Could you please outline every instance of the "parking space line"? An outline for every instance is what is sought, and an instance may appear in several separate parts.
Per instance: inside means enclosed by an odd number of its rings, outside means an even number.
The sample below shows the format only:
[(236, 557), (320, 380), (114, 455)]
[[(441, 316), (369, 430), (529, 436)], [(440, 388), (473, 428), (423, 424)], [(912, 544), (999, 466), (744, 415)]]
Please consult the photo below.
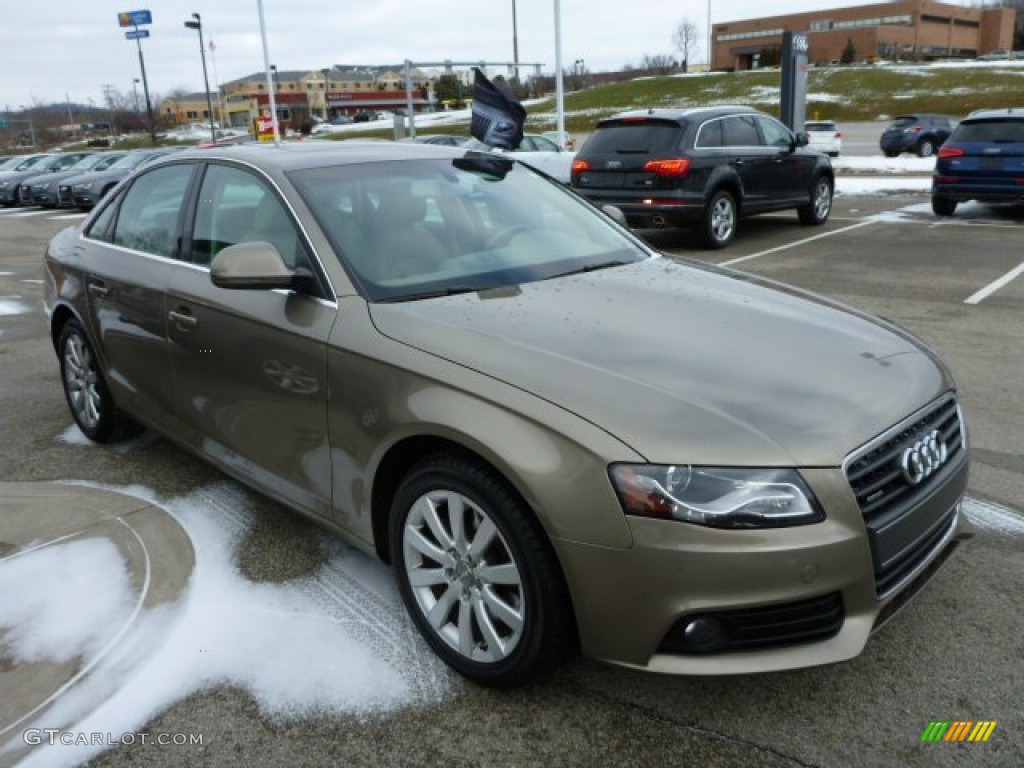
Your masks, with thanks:
[(7, 214), (7, 218), (13, 218), (32, 217), (46, 214), (50, 212), (44, 209), (34, 210)]
[(966, 299), (963, 303), (970, 304), (978, 304), (993, 293), (1009, 283), (1024, 272), (1024, 261), (1020, 265), (984, 287)]
[(719, 266), (730, 266), (758, 258), (763, 256), (782, 251), (821, 239), (862, 227), (876, 223), (874, 220), (867, 220), (845, 227), (827, 232), (763, 251), (729, 260), (720, 263)]

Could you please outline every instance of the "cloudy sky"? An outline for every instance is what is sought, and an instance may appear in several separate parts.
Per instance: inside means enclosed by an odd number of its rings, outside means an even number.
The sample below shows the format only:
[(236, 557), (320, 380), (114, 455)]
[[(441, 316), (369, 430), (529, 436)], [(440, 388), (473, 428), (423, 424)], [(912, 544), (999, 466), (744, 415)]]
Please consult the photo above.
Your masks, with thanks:
[[(4, 0), (0, 14), (5, 65), (0, 70), (0, 108), (64, 101), (103, 104), (104, 85), (131, 94), (133, 79), (140, 76), (136, 44), (126, 40), (117, 20), (117, 12), (144, 9), (152, 11), (151, 37), (142, 43), (150, 89), (161, 95), (178, 88), (201, 92), (203, 81), (197, 34), (182, 25), (195, 12), (201, 13), (207, 47), (212, 38), (216, 51), (208, 60), (211, 81), (223, 82), (252, 73), (263, 67), (257, 0), (56, 0), (26, 3)], [(271, 62), (281, 69), (320, 69), (331, 64), (383, 64), (404, 61), (512, 61), (512, 9), (515, 2), (520, 62), (539, 62), (547, 73), (555, 70), (554, 0), (358, 0), (264, 0)], [(674, 54), (671, 32), (683, 17), (694, 21), (702, 31), (698, 60), (702, 59), (709, 1), (714, 23), (754, 17), (766, 6), (759, 0), (561, 0), (562, 62), (567, 69), (579, 58), (593, 72), (638, 63), (644, 54)], [(771, 7), (773, 15), (859, 4), (850, 0), (777, 0)]]

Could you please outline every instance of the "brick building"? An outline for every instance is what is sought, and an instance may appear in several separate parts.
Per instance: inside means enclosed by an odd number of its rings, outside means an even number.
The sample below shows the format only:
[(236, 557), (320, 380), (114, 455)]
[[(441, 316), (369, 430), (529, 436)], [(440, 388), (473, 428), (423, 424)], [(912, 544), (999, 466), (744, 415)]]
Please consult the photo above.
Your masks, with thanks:
[(931, 60), (941, 58), (973, 58), (998, 49), (1012, 49), (1014, 40), (1014, 29), (1017, 11), (1014, 7), (974, 8), (923, 0), (895, 2), (718, 23), (712, 26), (712, 70), (744, 70), (779, 64), (783, 32), (790, 31), (807, 33), (809, 40), (809, 62), (820, 65), (838, 62), (850, 42), (857, 51), (857, 61), (892, 60)]

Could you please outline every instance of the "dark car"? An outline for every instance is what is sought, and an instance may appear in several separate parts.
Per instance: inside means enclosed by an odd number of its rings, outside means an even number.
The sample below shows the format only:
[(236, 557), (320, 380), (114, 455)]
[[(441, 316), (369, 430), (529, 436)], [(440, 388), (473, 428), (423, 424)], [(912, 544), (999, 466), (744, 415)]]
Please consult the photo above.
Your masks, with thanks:
[(795, 134), (771, 116), (748, 107), (710, 107), (680, 110), (654, 109), (625, 113), (600, 121), (575, 157), (571, 181), (573, 188), (598, 205), (610, 204), (622, 210), (630, 226), (659, 228), (667, 225), (696, 228), (709, 248), (727, 247), (736, 234), (739, 216), (796, 208), (802, 224), (822, 225), (830, 214), (834, 184), (833, 170), (828, 157), (807, 148), (807, 134)]
[[(450, 667), (485, 684), (512, 685), (542, 675), (575, 650), (606, 661), (663, 673), (714, 674), (768, 671), (845, 661), (859, 654), (875, 630), (930, 579), (969, 530), (961, 504), (970, 465), (967, 432), (951, 373), (927, 346), (890, 324), (821, 297), (710, 264), (666, 258), (559, 183), (506, 156), (411, 143), (351, 141), (191, 150), (141, 168), (79, 225), (57, 235), (46, 250), (43, 288), (50, 332), (68, 405), (77, 425), (94, 441), (112, 440), (134, 420), (149, 425), (229, 474), (320, 521), (392, 565), (400, 596), (425, 641)], [(926, 627), (907, 621), (909, 643), (925, 643), (921, 630), (955, 625), (956, 614), (936, 600), (938, 616)], [(968, 600), (969, 590), (948, 577), (943, 589)]]
[(895, 157), (902, 153), (909, 152), (922, 157), (931, 157), (952, 133), (957, 124), (957, 119), (948, 115), (936, 114), (899, 115), (883, 132), (880, 138), (880, 147), (885, 157)]
[(61, 202), (70, 197), (72, 205), (84, 210), (90, 209), (123, 179), (143, 165), (172, 152), (181, 151), (183, 147), (168, 147), (159, 149), (137, 150), (130, 152), (114, 163), (107, 170), (97, 173), (88, 173), (82, 176), (75, 176), (65, 180), (59, 185), (58, 192)]
[(357, 123), (370, 122), (378, 119), (378, 113), (374, 111), (363, 111), (356, 113), (353, 117), (353, 122)]
[(1024, 203), (1024, 108), (980, 110), (971, 114), (960, 123), (951, 136), (939, 150), (932, 179), (932, 207), (935, 214), (941, 216), (953, 216), (958, 203), (974, 200), (986, 203)]
[(77, 163), (66, 170), (58, 172), (42, 174), (23, 181), (23, 196), (25, 200), (34, 204), (49, 208), (56, 207), (60, 204), (59, 193), (60, 185), (73, 176), (104, 170), (126, 155), (127, 151), (105, 151), (86, 156)]
[(26, 195), (27, 189), (23, 186), (26, 181), (42, 173), (58, 172), (69, 168), (91, 152), (72, 152), (70, 153), (56, 153), (45, 155), (40, 159), (21, 170), (14, 170), (0, 173), (0, 205), (12, 206), (31, 202)]

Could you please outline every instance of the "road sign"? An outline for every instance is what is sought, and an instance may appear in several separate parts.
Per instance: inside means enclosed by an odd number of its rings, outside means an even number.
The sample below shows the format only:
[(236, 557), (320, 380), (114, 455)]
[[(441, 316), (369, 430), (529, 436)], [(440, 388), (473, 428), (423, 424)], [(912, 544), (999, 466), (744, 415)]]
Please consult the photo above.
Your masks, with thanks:
[(126, 39), (131, 40), (146, 38), (150, 36), (149, 30), (131, 30), (125, 32)]
[(153, 23), (150, 10), (137, 10), (139, 11), (122, 12), (118, 14), (118, 22), (121, 27), (139, 26)]

